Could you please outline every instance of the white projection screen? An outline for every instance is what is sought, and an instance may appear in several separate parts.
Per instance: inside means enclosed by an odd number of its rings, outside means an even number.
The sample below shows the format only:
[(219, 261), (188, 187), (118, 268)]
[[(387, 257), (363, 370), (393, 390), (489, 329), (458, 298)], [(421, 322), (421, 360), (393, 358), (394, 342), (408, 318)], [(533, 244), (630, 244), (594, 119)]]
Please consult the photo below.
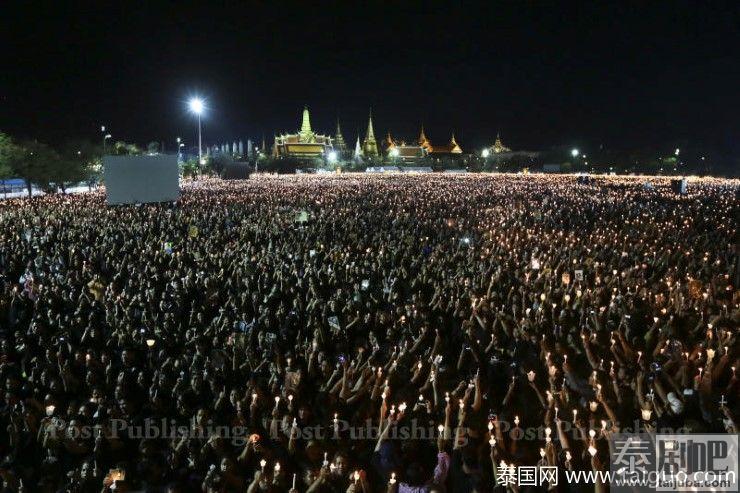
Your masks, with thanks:
[(104, 168), (104, 179), (108, 205), (121, 204), (129, 204), (174, 201), (179, 199), (179, 173), (176, 154), (145, 156), (104, 156), (103, 160)]

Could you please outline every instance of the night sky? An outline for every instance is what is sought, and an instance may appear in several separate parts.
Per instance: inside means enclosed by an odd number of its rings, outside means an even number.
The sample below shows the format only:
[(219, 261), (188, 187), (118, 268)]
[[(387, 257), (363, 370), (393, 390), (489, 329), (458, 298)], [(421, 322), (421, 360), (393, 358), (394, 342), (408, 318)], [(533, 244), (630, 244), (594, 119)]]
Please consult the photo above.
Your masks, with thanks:
[(4, 64), (0, 85), (0, 130), (20, 138), (33, 137), (56, 145), (68, 139), (99, 139), (101, 123), (118, 139), (144, 144), (155, 139), (173, 147), (176, 135), (193, 144), (197, 128), (184, 103), (190, 95), (202, 94), (209, 108), (203, 127), (206, 143), (265, 135), (298, 129), (302, 107), (309, 105), (315, 130), (333, 133), (337, 116), (350, 143), (364, 130), (371, 106), (378, 138), (390, 130), (396, 138), (415, 138), (422, 121), (432, 142), (445, 143), (453, 131), (465, 151), (491, 144), (498, 130), (509, 147), (534, 150), (573, 144), (587, 150), (602, 145), (608, 148), (670, 148), (675, 145), (716, 150), (731, 156), (740, 153), (740, 2), (530, 2), (518, 1), (480, 3), (261, 2), (228, 7), (174, 3), (155, 7), (144, 3), (112, 7), (101, 1), (82, 8), (5, 2), (0, 20)]

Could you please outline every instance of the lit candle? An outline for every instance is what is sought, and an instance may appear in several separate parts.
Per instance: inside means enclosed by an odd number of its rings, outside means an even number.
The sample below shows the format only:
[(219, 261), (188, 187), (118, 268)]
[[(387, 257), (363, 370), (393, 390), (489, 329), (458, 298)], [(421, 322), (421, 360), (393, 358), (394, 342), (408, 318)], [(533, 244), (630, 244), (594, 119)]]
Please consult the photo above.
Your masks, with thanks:
[(328, 452), (325, 452), (324, 455), (323, 465), (325, 466), (328, 465)]
[(588, 449), (588, 451), (593, 458), (596, 455), (597, 451), (597, 449), (592, 445), (590, 445)]
[(448, 404), (450, 400), (449, 392), (445, 392), (445, 400)]
[(595, 430), (591, 429), (589, 431), (589, 435), (592, 440), (594, 438), (596, 433)]
[(258, 396), (257, 393), (253, 393), (252, 396), (252, 402), (256, 402)]
[(276, 462), (274, 468), (274, 473), (275, 475), (279, 474), (280, 470), (281, 467), (279, 462)]
[(354, 473), (354, 482), (357, 483), (360, 478), (360, 474), (359, 471), (356, 470)]
[(546, 454), (544, 448), (540, 448), (540, 455), (542, 459), (544, 459)]
[(295, 490), (296, 484), (296, 473), (293, 473), (292, 484), (292, 489)]
[(289, 404), (292, 404), (293, 396), (294, 395), (290, 394), (288, 396)]
[(577, 409), (573, 409), (572, 414), (573, 412), (573, 421), (575, 422), (577, 418)]
[(274, 398), (276, 407), (279, 405), (280, 398), (281, 397), (277, 396)]
[(491, 432), (493, 428), (494, 425), (493, 424), (491, 421), (489, 421), (487, 427), (489, 432)]
[(265, 459), (261, 459), (263, 460), (260, 460), (260, 465), (262, 473), (264, 473), (264, 469), (267, 462)]
[(492, 435), (489, 440), (489, 444), (491, 448), (494, 448), (496, 444), (497, 443), (495, 438)]
[(392, 485), (396, 483), (396, 474), (394, 473), (392, 473), (390, 478), (389, 483), (390, 484)]
[(533, 371), (529, 371), (527, 374), (528, 378), (530, 382), (534, 382), (536, 375), (537, 374)]
[(514, 422), (515, 426), (519, 427), (518, 426), (520, 422), (519, 417), (517, 416), (515, 416)]

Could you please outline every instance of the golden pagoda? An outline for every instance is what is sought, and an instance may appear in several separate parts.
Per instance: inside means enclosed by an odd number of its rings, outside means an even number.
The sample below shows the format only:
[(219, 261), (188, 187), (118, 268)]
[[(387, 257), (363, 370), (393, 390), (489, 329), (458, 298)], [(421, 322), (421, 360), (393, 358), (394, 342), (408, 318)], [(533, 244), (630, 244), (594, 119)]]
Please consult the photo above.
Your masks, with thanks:
[(372, 120), (372, 112), (370, 111), (367, 133), (362, 146), (363, 155), (366, 157), (378, 157), (379, 154), (377, 142), (375, 138)]

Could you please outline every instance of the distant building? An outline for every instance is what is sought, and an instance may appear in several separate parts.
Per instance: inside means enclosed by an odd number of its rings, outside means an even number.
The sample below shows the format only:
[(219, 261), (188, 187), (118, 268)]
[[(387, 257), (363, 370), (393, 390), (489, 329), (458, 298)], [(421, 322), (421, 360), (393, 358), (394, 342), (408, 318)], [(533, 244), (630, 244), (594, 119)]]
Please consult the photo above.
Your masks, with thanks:
[(355, 148), (353, 154), (353, 158), (356, 160), (361, 160), (362, 156), (362, 150), (359, 137), (358, 135), (356, 142)]
[(334, 138), (334, 148), (338, 153), (340, 158), (344, 160), (351, 158), (351, 153), (341, 132), (340, 124), (337, 119), (337, 125), (336, 132)]
[(497, 132), (497, 135), (494, 144), (491, 148), (491, 152), (495, 154), (507, 153), (512, 151), (512, 150), (504, 145), (503, 144), (500, 138), (500, 136)]
[(427, 154), (425, 148), (420, 145), (410, 145), (403, 141), (398, 143), (392, 138), (389, 132), (385, 141), (385, 147), (384, 152), (387, 157), (392, 160), (397, 160), (403, 162), (413, 162), (423, 159)]
[(372, 119), (372, 112), (370, 112), (367, 131), (365, 138), (362, 145), (362, 150), (363, 156), (371, 158), (378, 157), (379, 155), (378, 147), (377, 142), (375, 138)]
[(514, 166), (531, 166), (535, 164), (535, 160), (539, 157), (539, 153), (537, 152), (523, 150), (515, 151), (503, 144), (498, 132), (494, 144), (486, 149), (490, 153), (487, 157), (484, 153), (484, 158), (495, 166), (503, 165)]
[(452, 157), (462, 155), (463, 151), (456, 141), (456, 140), (453, 132), (450, 142), (445, 145), (433, 145), (430, 140), (426, 137), (423, 126), (422, 126), (419, 139), (419, 145), (424, 148), (425, 152), (433, 157)]
[(273, 148), (273, 157), (315, 158), (321, 158), (333, 149), (333, 139), (329, 136), (314, 133), (311, 127), (309, 111), (307, 107), (303, 111), (302, 122), (300, 130), (294, 134), (283, 134), (275, 137)]

